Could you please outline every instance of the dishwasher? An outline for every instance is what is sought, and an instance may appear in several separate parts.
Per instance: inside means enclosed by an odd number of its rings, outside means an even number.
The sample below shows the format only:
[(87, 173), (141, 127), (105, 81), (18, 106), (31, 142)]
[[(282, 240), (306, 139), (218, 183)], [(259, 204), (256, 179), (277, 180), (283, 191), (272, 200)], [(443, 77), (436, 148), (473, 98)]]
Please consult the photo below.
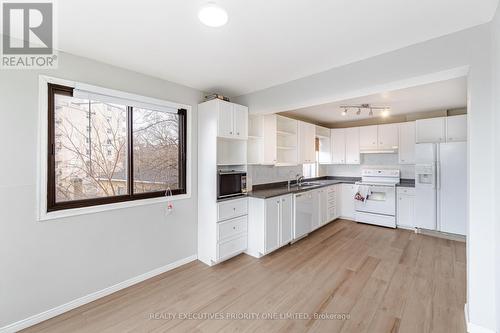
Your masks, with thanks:
[(294, 206), (295, 208), (294, 213), (293, 240), (298, 239), (308, 234), (312, 229), (312, 224), (314, 213), (314, 202), (313, 198), (312, 191), (300, 193), (294, 195)]

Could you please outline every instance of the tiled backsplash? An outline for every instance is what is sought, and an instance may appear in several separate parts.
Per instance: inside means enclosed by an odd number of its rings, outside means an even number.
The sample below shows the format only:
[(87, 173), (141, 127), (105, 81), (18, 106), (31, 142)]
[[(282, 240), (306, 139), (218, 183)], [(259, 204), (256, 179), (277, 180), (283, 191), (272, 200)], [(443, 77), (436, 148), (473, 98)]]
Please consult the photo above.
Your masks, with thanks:
[[(415, 169), (414, 165), (402, 165), (398, 164), (398, 154), (361, 154), (361, 165), (320, 165), (319, 172), (319, 176), (361, 177), (361, 169), (368, 168), (395, 169), (399, 169), (401, 173), (401, 178), (414, 179), (414, 175)], [(303, 170), (302, 165), (296, 166), (287, 166), (280, 167), (256, 165), (248, 165), (247, 177), (248, 186), (275, 182), (286, 181), (289, 179), (294, 179), (297, 174), (303, 175)]]
[(253, 165), (249, 165), (247, 173), (247, 182), (250, 184), (255, 185), (275, 182), (286, 181), (289, 179), (295, 179), (295, 176), (298, 174), (302, 175), (303, 171), (302, 165), (296, 166), (287, 166), (277, 167), (271, 166)]
[(357, 177), (361, 177), (361, 170), (365, 168), (397, 169), (399, 169), (401, 173), (401, 178), (411, 179), (415, 179), (415, 169), (414, 165), (400, 165), (398, 162), (398, 154), (361, 154), (361, 165), (320, 165), (320, 176), (336, 176)]

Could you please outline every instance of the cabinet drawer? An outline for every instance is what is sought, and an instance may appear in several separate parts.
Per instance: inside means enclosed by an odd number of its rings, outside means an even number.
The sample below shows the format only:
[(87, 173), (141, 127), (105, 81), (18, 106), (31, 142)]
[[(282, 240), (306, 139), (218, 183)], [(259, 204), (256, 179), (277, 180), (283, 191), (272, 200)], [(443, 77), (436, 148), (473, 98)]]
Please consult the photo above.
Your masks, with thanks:
[(217, 240), (219, 241), (231, 238), (237, 235), (242, 233), (246, 233), (247, 229), (247, 216), (243, 216), (238, 218), (218, 223), (217, 226), (218, 231)]
[(246, 250), (247, 246), (247, 235), (245, 234), (235, 239), (219, 243), (217, 246), (217, 261), (223, 260), (240, 253)]
[(415, 188), (409, 187), (398, 187), (397, 190), (397, 194), (415, 195)]
[(247, 198), (243, 199), (239, 199), (222, 202), (218, 204), (218, 221), (222, 221), (248, 214), (247, 213)]

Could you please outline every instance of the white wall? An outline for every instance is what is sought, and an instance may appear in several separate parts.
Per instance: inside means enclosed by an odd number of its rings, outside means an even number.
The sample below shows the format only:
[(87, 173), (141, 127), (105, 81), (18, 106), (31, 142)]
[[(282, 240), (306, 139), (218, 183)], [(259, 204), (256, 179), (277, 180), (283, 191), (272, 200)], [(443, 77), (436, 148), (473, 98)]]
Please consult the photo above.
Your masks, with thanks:
[[(492, 33), (494, 49), (493, 55), (494, 81), (494, 108), (496, 129), (500, 129), (500, 7), (499, 5), (492, 26)], [(496, 193), (497, 203), (495, 212), (496, 230), (496, 254), (495, 258), (496, 268), (496, 301), (497, 307), (496, 311), (497, 325), (497, 331), (500, 330), (500, 204), (498, 204), (498, 198), (500, 198), (500, 176), (497, 175), (495, 180), (496, 188)], [(495, 161), (497, 173), (500, 169), (500, 130), (496, 131)]]
[(249, 106), (251, 112), (255, 113), (278, 112), (396, 89), (456, 77), (462, 73), (457, 68), (467, 67), (469, 103), (468, 107), (469, 135), (468, 141), (469, 155), (469, 224), (467, 242), (467, 259), (468, 289), (467, 294), (470, 322), (475, 325), (494, 330), (496, 326), (495, 311), (495, 284), (494, 208), (496, 203), (493, 183), (494, 175), (494, 120), (492, 104), (491, 26), (487, 24), (466, 30), (348, 65), (337, 68), (237, 98), (237, 102)]
[(361, 170), (366, 168), (395, 169), (400, 170), (401, 178), (410, 179), (415, 179), (415, 169), (414, 165), (400, 165), (398, 161), (398, 154), (361, 154), (361, 160), (359, 165), (320, 165), (320, 175), (350, 177), (361, 177)]
[[(196, 109), (202, 95), (199, 91), (83, 58), (61, 53), (58, 70), (44, 71), (20, 70), (0, 70), (0, 138), (2, 143), (0, 185), (0, 327), (18, 321), (173, 262), (197, 254), (197, 220), (196, 211), (197, 189), (196, 134), (197, 124)], [(38, 77), (40, 73), (52, 76), (186, 104), (193, 105), (192, 142), (192, 198), (175, 202), (175, 214), (165, 218), (163, 205), (158, 204), (110, 211), (44, 222), (36, 222), (36, 182), (38, 102)]]

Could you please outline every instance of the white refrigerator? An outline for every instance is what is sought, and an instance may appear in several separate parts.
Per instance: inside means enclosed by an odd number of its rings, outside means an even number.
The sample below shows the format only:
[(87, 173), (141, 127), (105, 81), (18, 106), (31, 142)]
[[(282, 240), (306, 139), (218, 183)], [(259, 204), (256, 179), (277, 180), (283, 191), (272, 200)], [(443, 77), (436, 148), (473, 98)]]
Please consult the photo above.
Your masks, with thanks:
[(467, 209), (467, 142), (454, 142), (434, 144), (416, 144), (415, 187), (416, 192), (415, 205), (415, 223), (417, 228), (442, 231), (443, 232), (464, 235), (466, 234)]

